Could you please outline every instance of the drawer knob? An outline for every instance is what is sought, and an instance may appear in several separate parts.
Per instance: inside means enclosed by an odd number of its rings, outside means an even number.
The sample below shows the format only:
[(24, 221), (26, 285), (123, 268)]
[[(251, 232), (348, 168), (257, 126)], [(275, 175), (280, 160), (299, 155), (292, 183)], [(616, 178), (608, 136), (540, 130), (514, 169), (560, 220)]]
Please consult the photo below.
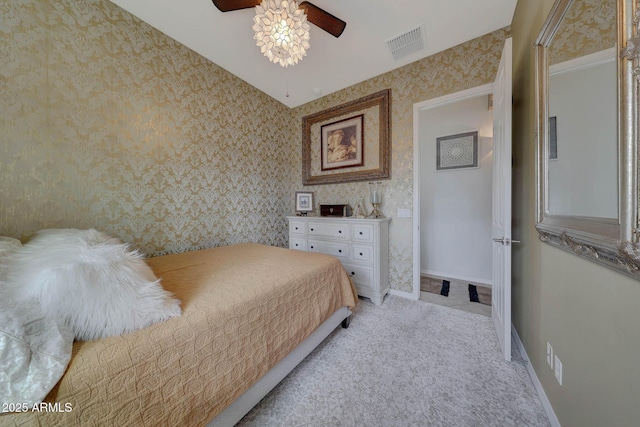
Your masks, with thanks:
[(315, 246), (310, 246), (311, 249), (315, 248), (313, 247)]
[(342, 230), (339, 230), (338, 233), (341, 234), (342, 232)]
[(361, 231), (358, 233), (361, 235), (363, 235), (363, 232)]
[(295, 230), (298, 230), (298, 227), (295, 227)]
[(314, 231), (313, 227), (312, 229), (311, 227), (310, 231)]
[(340, 249), (337, 251), (340, 253), (342, 253), (342, 250)]
[(295, 244), (296, 247), (300, 245), (299, 244)]
[(356, 273), (355, 272), (351, 272), (351, 276), (354, 276)]
[(358, 254), (361, 256), (363, 256), (363, 253), (361, 252)]

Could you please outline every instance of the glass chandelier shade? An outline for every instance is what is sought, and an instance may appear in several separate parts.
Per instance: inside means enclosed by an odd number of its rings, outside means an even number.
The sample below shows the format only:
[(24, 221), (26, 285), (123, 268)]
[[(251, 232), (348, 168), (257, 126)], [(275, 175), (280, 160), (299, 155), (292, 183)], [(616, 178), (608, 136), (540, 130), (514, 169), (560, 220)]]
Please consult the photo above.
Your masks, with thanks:
[(306, 54), (306, 49), (310, 48), (309, 39), (310, 24), (308, 24), (306, 15), (303, 10), (299, 8), (297, 2), (293, 0), (263, 0), (261, 4), (256, 7), (256, 15), (253, 19), (254, 38), (262, 53), (273, 63), (278, 63), (284, 67), (297, 64)]

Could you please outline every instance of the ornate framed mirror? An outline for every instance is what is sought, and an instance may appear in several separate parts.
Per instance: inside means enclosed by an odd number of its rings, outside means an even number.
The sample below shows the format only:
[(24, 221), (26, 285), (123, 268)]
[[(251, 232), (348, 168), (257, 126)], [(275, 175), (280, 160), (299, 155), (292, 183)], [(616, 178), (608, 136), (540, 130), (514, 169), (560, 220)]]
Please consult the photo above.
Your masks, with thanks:
[(640, 21), (639, 0), (556, 0), (536, 42), (537, 189), (537, 230), (542, 241), (576, 254), (640, 280), (640, 224), (638, 220), (638, 83), (640, 79)]

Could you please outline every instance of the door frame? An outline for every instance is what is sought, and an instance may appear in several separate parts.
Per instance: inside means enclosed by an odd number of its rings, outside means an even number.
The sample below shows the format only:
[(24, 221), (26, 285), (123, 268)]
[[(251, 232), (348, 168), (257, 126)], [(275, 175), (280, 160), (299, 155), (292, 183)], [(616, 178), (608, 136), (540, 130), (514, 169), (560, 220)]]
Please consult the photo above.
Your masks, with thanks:
[(488, 95), (493, 93), (493, 83), (487, 84), (413, 104), (413, 111), (413, 164), (414, 168), (413, 179), (413, 281), (413, 291), (411, 295), (412, 299), (418, 300), (420, 296), (420, 259), (421, 255), (420, 248), (420, 145), (420, 138), (419, 131), (420, 127), (419, 118), (422, 111), (442, 106), (467, 99)]

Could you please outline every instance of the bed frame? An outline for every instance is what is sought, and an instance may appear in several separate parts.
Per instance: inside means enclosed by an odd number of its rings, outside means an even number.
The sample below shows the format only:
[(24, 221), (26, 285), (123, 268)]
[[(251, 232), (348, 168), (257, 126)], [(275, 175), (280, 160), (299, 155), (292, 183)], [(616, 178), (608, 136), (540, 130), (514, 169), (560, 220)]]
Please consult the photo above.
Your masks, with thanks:
[(334, 330), (341, 324), (344, 329), (349, 327), (351, 316), (351, 310), (347, 307), (341, 307), (323, 323), (315, 331), (273, 368), (215, 418), (207, 424), (207, 427), (233, 427), (279, 383)]

